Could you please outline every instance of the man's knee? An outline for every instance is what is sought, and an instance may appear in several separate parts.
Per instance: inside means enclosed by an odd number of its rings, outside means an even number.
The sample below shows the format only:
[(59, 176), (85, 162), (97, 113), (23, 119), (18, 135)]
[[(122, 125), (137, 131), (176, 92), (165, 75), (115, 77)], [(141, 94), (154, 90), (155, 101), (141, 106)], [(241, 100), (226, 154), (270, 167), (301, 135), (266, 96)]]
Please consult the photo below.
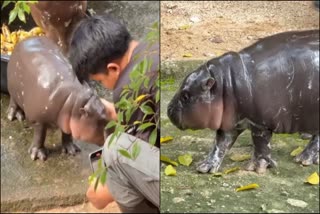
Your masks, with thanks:
[(147, 200), (143, 200), (142, 202), (134, 206), (130, 207), (124, 206), (120, 204), (118, 204), (120, 209), (123, 213), (160, 213), (160, 212), (159, 208), (155, 206), (150, 202)]

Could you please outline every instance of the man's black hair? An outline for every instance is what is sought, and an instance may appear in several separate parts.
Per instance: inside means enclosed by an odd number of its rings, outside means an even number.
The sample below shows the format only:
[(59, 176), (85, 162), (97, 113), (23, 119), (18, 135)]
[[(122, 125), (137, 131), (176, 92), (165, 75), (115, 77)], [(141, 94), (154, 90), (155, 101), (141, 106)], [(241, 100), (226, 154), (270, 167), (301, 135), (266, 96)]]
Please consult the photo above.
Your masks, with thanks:
[(115, 19), (108, 15), (95, 15), (84, 19), (80, 22), (73, 32), (70, 41), (68, 57), (76, 75), (81, 82), (89, 80), (89, 74), (96, 74), (101, 72), (105, 72), (105, 68), (108, 63), (123, 56), (128, 49), (130, 41), (133, 39), (125, 26), (120, 21)]

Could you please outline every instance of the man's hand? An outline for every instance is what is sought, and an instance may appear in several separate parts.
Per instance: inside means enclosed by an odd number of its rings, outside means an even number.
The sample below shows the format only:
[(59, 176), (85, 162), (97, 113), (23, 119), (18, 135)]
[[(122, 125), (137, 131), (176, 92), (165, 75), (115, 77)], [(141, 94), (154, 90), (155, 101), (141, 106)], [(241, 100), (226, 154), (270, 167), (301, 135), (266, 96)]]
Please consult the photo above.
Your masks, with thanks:
[(114, 201), (114, 200), (111, 194), (108, 189), (107, 185), (102, 185), (99, 181), (99, 183), (95, 192), (94, 189), (95, 179), (90, 185), (87, 191), (86, 195), (88, 199), (92, 204), (95, 208), (99, 209), (103, 209), (104, 208), (110, 203)]
[(117, 114), (115, 109), (114, 104), (102, 98), (100, 98), (100, 99), (105, 106), (106, 111), (108, 118), (111, 118), (111, 120), (117, 120)]

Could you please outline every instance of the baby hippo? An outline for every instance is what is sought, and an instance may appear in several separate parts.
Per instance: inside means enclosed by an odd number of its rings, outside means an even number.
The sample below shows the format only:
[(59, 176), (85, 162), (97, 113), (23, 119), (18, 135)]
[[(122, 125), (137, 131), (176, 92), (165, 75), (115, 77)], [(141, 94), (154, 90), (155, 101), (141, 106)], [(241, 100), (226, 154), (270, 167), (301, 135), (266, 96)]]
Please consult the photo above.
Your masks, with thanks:
[(44, 144), (46, 136), (46, 130), (50, 127), (59, 127), (62, 132), (62, 147), (64, 153), (68, 153), (73, 155), (80, 150), (72, 141), (72, 137), (84, 141), (93, 143), (99, 145), (103, 145), (104, 139), (104, 128), (108, 120), (104, 106), (99, 98), (87, 84), (83, 85), (79, 82), (72, 69), (71, 65), (54, 42), (45, 37), (31, 37), (19, 43), (14, 50), (8, 64), (8, 89), (10, 96), (10, 102), (8, 110), (8, 119), (12, 120), (16, 118), (20, 121), (25, 118), (30, 122), (34, 129), (34, 139), (29, 151), (33, 160), (37, 159), (46, 160), (47, 154)]
[(270, 141), (273, 133), (294, 133), (299, 132), (311, 134), (312, 138), (303, 152), (296, 157), (295, 161), (300, 162), (304, 165), (319, 164), (319, 30), (309, 30), (307, 31), (286, 32), (267, 37), (238, 52), (231, 52), (210, 60), (188, 75), (168, 106), (168, 115), (172, 123), (180, 129), (198, 129), (209, 128), (216, 131), (216, 143), (205, 160), (198, 166), (197, 171), (204, 173), (218, 171), (224, 156), (242, 132), (246, 129), (251, 130), (254, 147), (254, 154), (247, 167), (248, 170), (255, 170), (259, 173), (265, 172), (267, 167), (275, 166), (276, 162), (271, 157)]

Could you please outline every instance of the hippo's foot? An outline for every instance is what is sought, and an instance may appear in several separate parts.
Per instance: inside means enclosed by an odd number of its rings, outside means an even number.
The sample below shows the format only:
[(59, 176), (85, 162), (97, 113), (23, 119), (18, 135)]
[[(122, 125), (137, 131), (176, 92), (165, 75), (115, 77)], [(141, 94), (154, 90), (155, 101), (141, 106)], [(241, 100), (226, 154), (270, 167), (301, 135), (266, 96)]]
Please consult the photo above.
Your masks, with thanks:
[(28, 151), (31, 155), (31, 159), (34, 160), (39, 159), (43, 161), (45, 161), (47, 158), (47, 151), (45, 147), (40, 148), (34, 147), (30, 147)]
[(75, 154), (81, 151), (81, 150), (78, 146), (71, 141), (72, 142), (64, 143), (62, 145), (62, 153), (66, 154), (75, 155), (77, 155)]
[(249, 162), (245, 168), (245, 170), (250, 171), (255, 171), (259, 174), (262, 174), (266, 172), (267, 168), (273, 167), (277, 167), (277, 163), (273, 160), (271, 158), (267, 157), (268, 158), (254, 158), (251, 160)]
[(216, 162), (215, 162), (207, 159), (203, 161), (197, 166), (196, 170), (201, 173), (216, 173), (218, 170), (220, 166), (221, 162), (220, 163)]
[(21, 109), (13, 107), (9, 107), (8, 111), (8, 115), (7, 117), (10, 121), (14, 121), (12, 120), (16, 119), (21, 122), (25, 119), (25, 117), (24, 113)]
[(315, 164), (319, 164), (319, 136), (313, 136), (309, 143), (303, 151), (303, 152), (296, 156), (294, 159), (295, 162), (299, 162), (303, 165), (307, 166), (308, 165)]

